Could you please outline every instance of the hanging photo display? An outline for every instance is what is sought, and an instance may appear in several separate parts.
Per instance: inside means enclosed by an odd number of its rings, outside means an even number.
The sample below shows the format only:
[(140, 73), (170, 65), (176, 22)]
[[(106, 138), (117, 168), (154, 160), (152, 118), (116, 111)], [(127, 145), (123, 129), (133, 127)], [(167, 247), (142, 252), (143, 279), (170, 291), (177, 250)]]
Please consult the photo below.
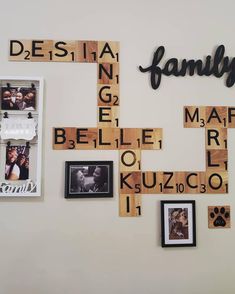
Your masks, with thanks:
[(0, 197), (41, 196), (41, 159), (42, 137), (42, 122), (43, 82), (41, 78), (26, 78), (0, 77), (0, 93), (1, 97), (0, 122), (1, 127), (0, 134), (0, 145), (2, 157), (6, 159), (0, 162)]

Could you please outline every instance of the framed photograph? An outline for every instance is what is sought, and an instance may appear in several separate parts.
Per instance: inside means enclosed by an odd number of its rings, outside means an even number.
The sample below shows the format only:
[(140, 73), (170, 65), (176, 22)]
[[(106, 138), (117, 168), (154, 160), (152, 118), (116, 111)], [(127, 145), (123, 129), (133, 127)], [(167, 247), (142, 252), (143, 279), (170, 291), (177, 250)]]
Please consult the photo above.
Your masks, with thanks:
[(65, 161), (65, 198), (86, 198), (109, 197), (113, 197), (113, 161)]
[(161, 220), (162, 242), (162, 247), (175, 247), (192, 246), (196, 246), (196, 234), (195, 211), (195, 201), (161, 201)]
[(2, 110), (19, 110), (32, 111), (36, 110), (36, 88), (20, 87), (13, 87), (9, 86), (7, 87), (2, 87), (1, 92), (1, 106)]
[(7, 146), (6, 149), (6, 154), (5, 173), (5, 180), (25, 180), (29, 179), (29, 147), (21, 145), (19, 146)]

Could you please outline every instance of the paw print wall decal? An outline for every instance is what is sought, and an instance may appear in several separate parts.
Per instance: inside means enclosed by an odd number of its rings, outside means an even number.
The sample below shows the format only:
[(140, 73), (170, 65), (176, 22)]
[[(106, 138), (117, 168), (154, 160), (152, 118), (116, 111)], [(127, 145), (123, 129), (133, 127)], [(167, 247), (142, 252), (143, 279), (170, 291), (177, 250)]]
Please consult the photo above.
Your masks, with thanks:
[(211, 228), (230, 228), (230, 206), (209, 206), (208, 209), (208, 227)]

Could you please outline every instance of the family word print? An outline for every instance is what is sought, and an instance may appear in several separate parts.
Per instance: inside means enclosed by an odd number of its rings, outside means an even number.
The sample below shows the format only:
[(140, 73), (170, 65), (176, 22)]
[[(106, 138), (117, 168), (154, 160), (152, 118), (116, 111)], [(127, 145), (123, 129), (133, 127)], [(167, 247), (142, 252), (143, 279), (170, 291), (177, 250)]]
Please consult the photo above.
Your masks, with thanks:
[(50, 62), (56, 61), (67, 62), (88, 62), (97, 63), (97, 103), (98, 121), (97, 125), (91, 128), (71, 127), (54, 127), (53, 132), (53, 149), (58, 150), (72, 149), (77, 150), (119, 150), (119, 168), (120, 172), (119, 191), (119, 216), (138, 216), (142, 215), (141, 206), (141, 194), (205, 194), (228, 193), (228, 169), (227, 128), (235, 128), (235, 107), (219, 106), (215, 107), (207, 106), (184, 106), (184, 128), (203, 128), (205, 132), (206, 166), (205, 171), (141, 171), (141, 151), (146, 150), (162, 150), (162, 128), (119, 128), (119, 43), (107, 41), (64, 41), (42, 40), (12, 40), (10, 44), (10, 51), (9, 60), (16, 61), (27, 61)]

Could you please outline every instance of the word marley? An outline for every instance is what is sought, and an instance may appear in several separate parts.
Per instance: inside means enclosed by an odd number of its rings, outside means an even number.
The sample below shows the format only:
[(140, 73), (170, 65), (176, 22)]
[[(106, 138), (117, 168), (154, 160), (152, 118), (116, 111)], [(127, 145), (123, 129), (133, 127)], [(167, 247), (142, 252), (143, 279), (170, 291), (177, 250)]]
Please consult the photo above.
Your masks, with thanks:
[(185, 76), (188, 72), (190, 76), (194, 75), (195, 73), (201, 76), (209, 76), (213, 75), (218, 78), (222, 77), (227, 72), (226, 87), (232, 87), (235, 82), (235, 58), (224, 57), (225, 49), (224, 45), (220, 45), (216, 50), (213, 58), (209, 55), (206, 57), (204, 62), (201, 60), (188, 60), (184, 59), (180, 62), (176, 58), (172, 58), (167, 61), (162, 68), (159, 65), (159, 64), (163, 57), (166, 49), (162, 46), (158, 47), (153, 56), (152, 65), (148, 67), (144, 68), (141, 66), (139, 66), (139, 70), (144, 73), (146, 72), (150, 72), (150, 79), (152, 88), (156, 90), (160, 86), (162, 75), (168, 76), (172, 75), (177, 77), (180, 76)]

